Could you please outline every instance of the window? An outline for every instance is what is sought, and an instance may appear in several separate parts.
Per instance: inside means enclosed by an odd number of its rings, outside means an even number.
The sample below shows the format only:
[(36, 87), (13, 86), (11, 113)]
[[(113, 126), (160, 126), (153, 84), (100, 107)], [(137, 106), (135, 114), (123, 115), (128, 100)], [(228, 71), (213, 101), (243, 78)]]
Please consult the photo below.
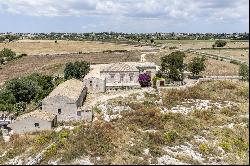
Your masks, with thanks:
[(129, 74), (130, 80), (131, 81), (133, 81), (133, 73), (131, 73)]
[(110, 78), (113, 79), (114, 79), (115, 75), (116, 74), (110, 74)]
[(93, 83), (91, 79), (90, 83), (90, 87), (92, 87), (92, 83)]
[(81, 111), (77, 111), (77, 116), (81, 116)]
[(151, 71), (146, 71), (146, 75), (147, 73), (151, 78)]
[(125, 74), (121, 74), (120, 77), (120, 81), (123, 82)]
[(39, 123), (34, 123), (35, 127), (39, 127)]
[(61, 109), (58, 109), (58, 114), (61, 114)]

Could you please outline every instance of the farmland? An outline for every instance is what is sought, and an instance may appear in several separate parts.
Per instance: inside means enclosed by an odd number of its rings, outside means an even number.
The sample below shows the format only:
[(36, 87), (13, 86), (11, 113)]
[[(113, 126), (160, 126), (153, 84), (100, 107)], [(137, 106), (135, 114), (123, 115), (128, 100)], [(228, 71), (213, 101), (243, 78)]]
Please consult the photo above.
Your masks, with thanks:
[[(58, 73), (62, 73), (64, 66), (67, 62), (72, 62), (78, 60), (86, 60), (93, 64), (96, 63), (107, 63), (131, 61), (140, 61), (140, 55), (146, 50), (154, 48), (150, 46), (135, 47), (134, 45), (129, 45), (110, 43), (105, 43), (90, 41), (74, 41), (58, 40), (56, 44), (54, 40), (19, 40), (19, 41), (7, 43), (0, 43), (0, 49), (9, 48), (18, 53), (25, 53), (29, 55), (10, 62), (1, 66), (0, 73), (0, 84), (7, 80), (35, 72), (52, 75)], [(174, 46), (180, 49), (196, 48), (194, 49), (203, 48), (210, 48), (215, 41), (209, 40), (205, 41), (201, 40), (164, 40), (155, 42), (162, 45), (156, 49), (159, 49), (154, 54), (149, 52), (146, 56), (146, 60), (160, 65), (160, 57), (170, 54), (176, 49), (169, 49)], [(206, 71), (201, 74), (205, 75), (238, 75), (239, 66), (231, 63), (213, 59), (209, 59), (206, 61), (207, 65)], [(239, 49), (242, 47), (246, 47), (249, 43), (245, 41), (239, 42), (230, 42), (222, 49), (214, 49), (201, 50), (199, 51), (217, 54), (233, 56), (246, 61), (248, 60), (248, 49)], [(190, 62), (191, 58), (198, 55), (187, 53), (186, 62)], [(112, 52), (112, 50), (118, 50), (118, 52)], [(239, 48), (237, 49), (226, 49), (228, 48)], [(166, 46), (168, 46), (161, 49), (159, 48)], [(240, 55), (244, 53), (244, 56)]]
[(11, 49), (16, 52), (22, 54), (20, 53), (24, 53), (30, 55), (38, 55), (62, 53), (83, 52), (101, 52), (107, 50), (132, 50), (139, 49), (129, 45), (118, 45), (111, 43), (94, 42), (90, 41), (75, 41), (57, 40), (57, 43), (55, 43), (55, 40), (20, 40), (16, 42), (4, 43), (0, 43), (0, 49), (7, 48)]

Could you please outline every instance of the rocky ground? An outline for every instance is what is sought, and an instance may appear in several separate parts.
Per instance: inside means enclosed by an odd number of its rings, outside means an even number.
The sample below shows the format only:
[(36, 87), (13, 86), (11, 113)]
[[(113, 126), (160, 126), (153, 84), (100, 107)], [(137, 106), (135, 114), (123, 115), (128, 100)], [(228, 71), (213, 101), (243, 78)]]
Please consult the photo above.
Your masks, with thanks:
[(193, 87), (188, 87), (185, 89), (165, 89), (157, 90), (150, 88), (133, 92), (110, 94), (103, 101), (101, 96), (92, 103), (95, 118), (92, 124), (71, 123), (65, 124), (61, 124), (52, 132), (45, 132), (21, 137), (15, 136), (10, 139), (10, 143), (3, 147), (1, 141), (0, 159), (0, 163), (11, 164), (25, 164), (29, 163), (50, 164), (80, 164), (84, 165), (101, 164), (149, 164), (153, 165), (157, 164), (164, 165), (170, 164), (177, 165), (181, 164), (185, 165), (196, 164), (210, 165), (225, 164), (248, 164), (249, 146), (249, 110), (248, 83), (237, 81), (210, 81), (200, 83)]

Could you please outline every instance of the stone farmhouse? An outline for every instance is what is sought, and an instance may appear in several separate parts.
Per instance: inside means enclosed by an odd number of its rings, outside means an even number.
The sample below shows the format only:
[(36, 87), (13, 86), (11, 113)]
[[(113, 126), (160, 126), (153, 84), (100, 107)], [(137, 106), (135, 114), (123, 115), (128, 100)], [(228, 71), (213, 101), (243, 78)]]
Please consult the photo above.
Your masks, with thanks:
[(146, 62), (121, 62), (119, 63), (105, 64), (95, 65), (91, 65), (91, 70), (89, 74), (85, 76), (84, 80), (83, 78), (84, 85), (88, 88), (88, 92), (93, 93), (99, 93), (111, 90), (124, 89), (131, 89), (140, 88), (140, 85), (138, 81), (139, 74), (143, 73), (147, 73), (148, 74), (153, 78), (158, 70), (159, 70), (159, 66), (155, 65), (154, 63)]
[(36, 110), (29, 113), (24, 114), (18, 117), (17, 118), (17, 119), (7, 126), (12, 129), (13, 133), (18, 134), (22, 134), (28, 132), (33, 132), (45, 130), (50, 130), (55, 126), (57, 122), (57, 118), (55, 114), (48, 112), (40, 110)]
[(72, 79), (64, 82), (55, 88), (42, 102), (42, 110), (48, 112), (58, 115), (57, 116), (58, 121), (62, 121), (79, 120), (86, 118), (91, 117), (92, 113), (92, 112), (82, 110), (81, 107), (86, 98), (87, 93), (87, 89), (84, 85), (82, 81), (76, 79)]

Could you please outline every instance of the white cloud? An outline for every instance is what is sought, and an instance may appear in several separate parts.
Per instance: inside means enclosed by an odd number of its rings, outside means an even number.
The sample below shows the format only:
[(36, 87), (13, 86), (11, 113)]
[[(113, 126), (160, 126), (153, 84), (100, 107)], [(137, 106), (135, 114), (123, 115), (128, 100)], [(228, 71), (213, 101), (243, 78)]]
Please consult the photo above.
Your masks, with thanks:
[(106, 16), (112, 18), (133, 18), (134, 20), (157, 19), (167, 22), (171, 21), (182, 22), (193, 20), (203, 20), (209, 22), (222, 22), (239, 20), (244, 22), (248, 22), (249, 16), (248, 12), (249, 10), (249, 1), (247, 0), (198, 0), (128, 0), (0, 0), (0, 7), (1, 11), (13, 14), (19, 14), (31, 16), (46, 16), (50, 17), (63, 16)]

